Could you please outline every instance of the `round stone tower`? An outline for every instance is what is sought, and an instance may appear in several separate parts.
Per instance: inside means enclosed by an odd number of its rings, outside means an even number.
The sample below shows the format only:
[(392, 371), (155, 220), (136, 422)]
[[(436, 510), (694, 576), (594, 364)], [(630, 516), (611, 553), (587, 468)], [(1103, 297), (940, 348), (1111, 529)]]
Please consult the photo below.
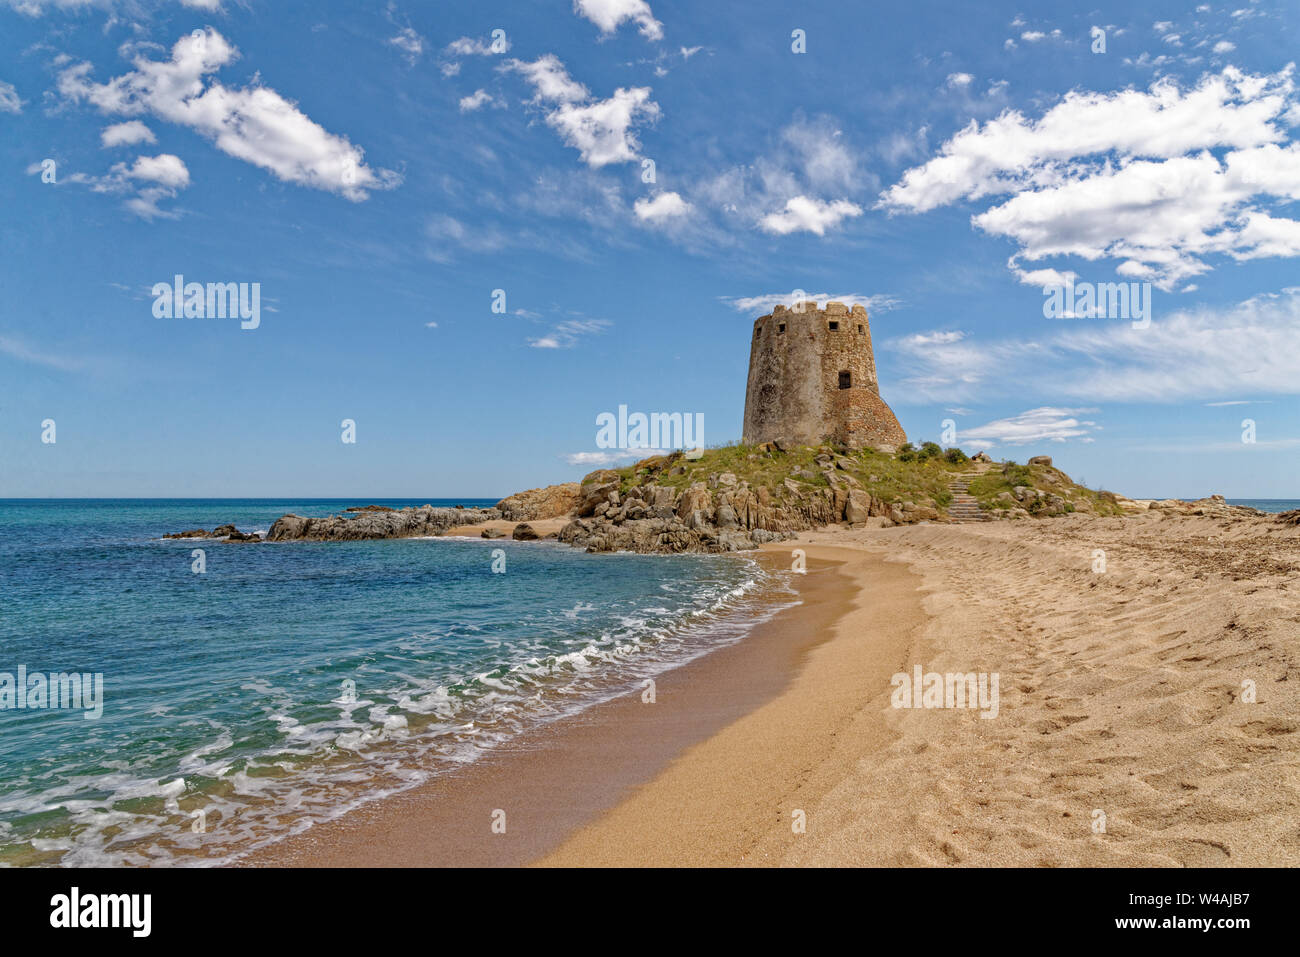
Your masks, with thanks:
[(743, 426), (743, 442), (754, 444), (780, 439), (798, 445), (813, 445), (830, 440), (854, 449), (869, 446), (893, 450), (908, 440), (890, 407), (880, 398), (867, 312), (863, 306), (829, 302), (822, 311), (815, 302), (802, 302), (790, 308), (780, 306), (754, 322)]

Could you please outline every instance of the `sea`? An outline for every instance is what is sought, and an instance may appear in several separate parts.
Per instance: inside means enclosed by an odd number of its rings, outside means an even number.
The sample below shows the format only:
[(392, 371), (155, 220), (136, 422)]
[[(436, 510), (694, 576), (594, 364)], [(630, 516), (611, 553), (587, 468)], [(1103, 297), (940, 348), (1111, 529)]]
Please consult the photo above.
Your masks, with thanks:
[(282, 513), (324, 517), (358, 504), (488, 507), (493, 500), (0, 500), (0, 865), (219, 865), (354, 808), (443, 774), (537, 727), (621, 694), (637, 693), (665, 670), (742, 639), (756, 623), (797, 602), (788, 572), (768, 570), (746, 555), (593, 555), (555, 543), (457, 538), (240, 544), (208, 540), (163, 540), (164, 533), (234, 523), (240, 530), (265, 532)]

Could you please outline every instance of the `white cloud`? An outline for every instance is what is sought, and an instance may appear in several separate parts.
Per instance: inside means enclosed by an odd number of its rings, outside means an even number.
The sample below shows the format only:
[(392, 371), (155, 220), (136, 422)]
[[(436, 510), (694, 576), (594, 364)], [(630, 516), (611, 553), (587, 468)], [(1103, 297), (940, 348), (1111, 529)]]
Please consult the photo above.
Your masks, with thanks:
[(132, 167), (125, 174), (133, 179), (156, 183), (171, 189), (180, 189), (188, 187), (190, 180), (189, 172), (183, 161), (177, 156), (170, 154), (162, 154), (153, 157), (143, 156), (137, 157)]
[(1181, 309), (1141, 329), (1124, 320), (1076, 319), (1054, 321), (1055, 331), (1036, 340), (1022, 336), (1005, 340), (916, 343), (911, 337), (881, 342), (880, 348), (894, 357), (884, 366), (900, 377), (897, 388), (913, 401), (953, 402), (996, 395), (1069, 397), (1087, 402), (1177, 402), (1257, 395), (1300, 395), (1300, 377), (1295, 374), (1295, 356), (1300, 350), (1300, 286), (1253, 298), (1229, 308)]
[(529, 345), (534, 348), (554, 349), (569, 348), (577, 344), (578, 340), (583, 336), (600, 333), (613, 324), (606, 320), (584, 320), (566, 320), (552, 328), (549, 333), (541, 337), (528, 339)]
[(823, 237), (827, 228), (835, 227), (844, 219), (861, 215), (863, 208), (846, 200), (825, 201), (801, 195), (788, 199), (783, 210), (771, 213), (761, 219), (760, 225), (766, 231), (780, 235), (785, 235), (799, 231), (807, 231)]
[(478, 110), (484, 106), (493, 102), (493, 97), (483, 89), (478, 89), (476, 92), (459, 100), (459, 108), (461, 112), (470, 112)]
[(661, 40), (663, 35), (662, 24), (654, 18), (650, 7), (646, 0), (574, 0), (574, 12), (588, 19), (600, 29), (602, 36), (611, 35), (624, 21), (630, 21), (636, 24), (641, 34), (649, 40)]
[(1236, 49), (1235, 44), (1230, 41), (1224, 40), (1216, 43), (1213, 48), (1213, 52), (1217, 54), (1224, 54), (1232, 52)]
[(689, 214), (693, 207), (676, 192), (661, 192), (652, 199), (640, 198), (634, 204), (634, 212), (638, 219), (655, 224), (660, 223)]
[(211, 12), (220, 12), (222, 8), (221, 0), (180, 0), (183, 6), (194, 9), (199, 9)]
[(967, 87), (972, 83), (974, 78), (971, 74), (962, 72), (954, 73), (948, 75), (946, 82), (949, 87), (956, 88), (963, 88)]
[(1203, 257), (1222, 252), (1239, 259), (1295, 254), (1291, 221), (1272, 218), (1258, 204), (1300, 198), (1300, 142), (1287, 144), (1282, 122), (1295, 107), (1292, 67), (1270, 76), (1252, 76), (1230, 67), (1185, 90), (1166, 77), (1144, 91), (1130, 89), (1108, 94), (1071, 92), (1035, 122), (1012, 110), (980, 126), (974, 121), (944, 144), (936, 157), (905, 172), (901, 180), (882, 194), (880, 205), (892, 211), (921, 212), (960, 201), (1010, 194), (1010, 198), (973, 217), (972, 223), (990, 234), (1014, 239), (1021, 246), (1017, 257), (1032, 261), (1061, 256), (1120, 259), (1119, 274), (1145, 277), (1166, 288), (1209, 269)]
[(162, 200), (174, 198), (180, 190), (190, 186), (190, 174), (184, 162), (174, 154), (160, 154), (156, 156), (138, 156), (132, 165), (121, 162), (115, 164), (105, 176), (93, 176), (76, 172), (68, 177), (68, 181), (86, 185), (96, 193), (113, 194), (134, 193), (123, 205), (133, 214), (149, 220), (157, 218), (176, 218), (176, 213), (162, 209), (159, 204)]
[(156, 143), (156, 138), (150, 129), (142, 122), (138, 120), (132, 120), (108, 126), (101, 133), (101, 145), (106, 148), (143, 143)]
[(12, 84), (0, 80), (0, 113), (21, 114), (23, 102)]
[(1001, 445), (1022, 445), (1047, 441), (1064, 442), (1070, 439), (1085, 439), (1098, 429), (1097, 422), (1077, 418), (1077, 416), (1097, 412), (1095, 408), (1059, 408), (1046, 406), (1028, 410), (1012, 417), (995, 420), (978, 427), (958, 432), (958, 439), (961, 444), (994, 447)]
[(966, 332), (959, 330), (937, 331), (926, 333), (917, 333), (904, 338), (902, 342), (910, 347), (920, 347), (939, 344), (945, 345), (961, 341), (966, 338)]
[(590, 98), (590, 91), (583, 85), (573, 80), (558, 57), (553, 54), (546, 54), (531, 62), (510, 60), (500, 69), (517, 71), (535, 88), (534, 102), (576, 103)]
[(85, 363), (78, 359), (74, 359), (41, 352), (30, 347), (18, 340), (4, 335), (0, 335), (0, 353), (20, 361), (41, 365), (65, 371), (76, 371), (84, 367)]
[(1026, 42), (1038, 42), (1046, 38), (1047, 34), (1041, 31), (1026, 31), (1021, 34), (1021, 39)]
[(565, 456), (565, 460), (572, 465), (595, 466), (610, 466), (623, 462), (636, 461), (657, 455), (665, 454), (668, 450), (647, 448), (637, 448), (637, 449), (583, 452), (571, 453)]
[(424, 51), (424, 38), (409, 26), (400, 29), (397, 35), (389, 39), (389, 43), (403, 52), (409, 63), (414, 64), (422, 55)]
[[(836, 295), (823, 293), (811, 294), (804, 293), (796, 297), (801, 301), (817, 302), (820, 308), (828, 302), (840, 302), (848, 306), (861, 305), (870, 313), (884, 312), (902, 305), (898, 299), (885, 295), (840, 294)], [(722, 301), (741, 313), (757, 315), (771, 312), (777, 304), (789, 307), (795, 305), (795, 298), (792, 292), (783, 292), (744, 297), (722, 297)]]
[(593, 168), (631, 161), (637, 158), (641, 146), (633, 128), (639, 123), (652, 122), (660, 115), (659, 105), (650, 99), (651, 88), (618, 88), (609, 99), (593, 100), (586, 87), (570, 78), (561, 61), (552, 54), (547, 54), (532, 62), (510, 60), (502, 68), (520, 73), (535, 89), (534, 103), (551, 103), (545, 121), (559, 133), (566, 144), (578, 150), (583, 161)]
[(446, 53), (458, 56), (488, 56), (497, 55), (508, 51), (511, 45), (507, 37), (503, 37), (495, 41), (496, 49), (492, 48), (494, 41), (465, 36), (452, 41), (445, 49)]
[(69, 67), (58, 76), (60, 94), (72, 101), (87, 101), (105, 114), (150, 115), (191, 128), (210, 139), (223, 152), (270, 171), (282, 180), (337, 193), (354, 201), (364, 200), (371, 189), (391, 189), (401, 181), (397, 173), (364, 165), (364, 151), (342, 136), (329, 133), (277, 92), (261, 84), (234, 90), (214, 80), (205, 85), (205, 77), (237, 59), (238, 53), (219, 32), (209, 28), (181, 38), (173, 47), (170, 61), (152, 61), (140, 56), (134, 59), (134, 70), (100, 85), (91, 80), (89, 62)]

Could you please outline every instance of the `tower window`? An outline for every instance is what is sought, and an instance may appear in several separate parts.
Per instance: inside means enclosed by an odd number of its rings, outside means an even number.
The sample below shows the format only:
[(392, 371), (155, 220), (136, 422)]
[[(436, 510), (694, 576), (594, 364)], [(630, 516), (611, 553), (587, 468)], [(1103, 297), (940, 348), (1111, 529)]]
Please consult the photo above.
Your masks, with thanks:
[(755, 328), (755, 337), (760, 336), (762, 331), (762, 327), (761, 325)]
[(836, 331), (839, 329), (839, 325), (838, 321), (831, 321), (827, 324), (830, 331)]
[(786, 332), (786, 324), (781, 322), (778, 326), (778, 334)]
[(851, 388), (851, 373), (848, 371), (840, 371), (838, 377), (839, 389), (843, 390)]
[(857, 332), (860, 336), (865, 334), (865, 328), (863, 324), (858, 324), (857, 328)]

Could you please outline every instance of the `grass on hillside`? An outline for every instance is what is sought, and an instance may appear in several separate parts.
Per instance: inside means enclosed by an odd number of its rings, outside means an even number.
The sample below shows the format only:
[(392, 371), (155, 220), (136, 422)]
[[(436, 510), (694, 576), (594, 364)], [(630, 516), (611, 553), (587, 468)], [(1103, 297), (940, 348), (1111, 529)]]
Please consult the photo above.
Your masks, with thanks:
[[(958, 449), (943, 450), (934, 442), (924, 443), (919, 449), (906, 444), (895, 454), (866, 449), (847, 451), (828, 445), (797, 447), (784, 452), (736, 442), (707, 448), (699, 460), (690, 461), (679, 455), (658, 456), (615, 470), (602, 470), (592, 475), (617, 475), (621, 493), (648, 483), (683, 490), (697, 482), (708, 482), (710, 476), (730, 472), (753, 488), (766, 487), (778, 502), (786, 502), (794, 497), (783, 483), (789, 478), (806, 490), (830, 486), (815, 458), (826, 453), (848, 465), (835, 471), (853, 476), (865, 491), (889, 503), (913, 502), (947, 509), (953, 498), (948, 484), (958, 477), (967, 477), (970, 491), (984, 509), (1008, 509), (1019, 504), (998, 499), (998, 495), (1022, 484), (1063, 497), (1070, 512), (1086, 500), (1097, 515), (1118, 515), (1123, 513), (1109, 493), (1094, 491), (1073, 483), (1066, 474), (1050, 466), (1028, 466), (1009, 462), (988, 466), (983, 473)], [(1043, 506), (1031, 503), (1031, 512)]]
[(1026, 486), (1041, 490), (1047, 494), (1056, 494), (1066, 501), (1066, 512), (1077, 510), (1082, 503), (1087, 502), (1093, 513), (1100, 515), (1123, 515), (1123, 511), (1110, 493), (1093, 490), (1074, 483), (1066, 474), (1051, 466), (1037, 465), (1033, 466), (1007, 462), (971, 479), (968, 492), (976, 498), (983, 509), (1009, 509), (1022, 506), (1033, 514), (1044, 506), (1040, 499), (1024, 505), (1017, 501), (998, 498), (1002, 492), (1012, 493), (1016, 486)]
[(814, 460), (818, 455), (829, 454), (836, 460), (843, 459), (849, 467), (835, 470), (853, 476), (865, 491), (887, 502), (931, 503), (943, 509), (952, 501), (948, 483), (970, 466), (963, 461), (946, 459), (938, 446), (928, 442), (924, 452), (905, 446), (896, 456), (870, 449), (839, 451), (829, 445), (794, 448), (788, 451), (761, 451), (755, 446), (736, 443), (707, 449), (701, 459), (694, 461), (659, 456), (617, 470), (621, 491), (650, 482), (682, 491), (697, 482), (707, 482), (710, 475), (731, 472), (754, 488), (765, 487), (782, 502), (793, 497), (783, 483), (787, 478), (808, 489), (829, 487), (829, 483)]

